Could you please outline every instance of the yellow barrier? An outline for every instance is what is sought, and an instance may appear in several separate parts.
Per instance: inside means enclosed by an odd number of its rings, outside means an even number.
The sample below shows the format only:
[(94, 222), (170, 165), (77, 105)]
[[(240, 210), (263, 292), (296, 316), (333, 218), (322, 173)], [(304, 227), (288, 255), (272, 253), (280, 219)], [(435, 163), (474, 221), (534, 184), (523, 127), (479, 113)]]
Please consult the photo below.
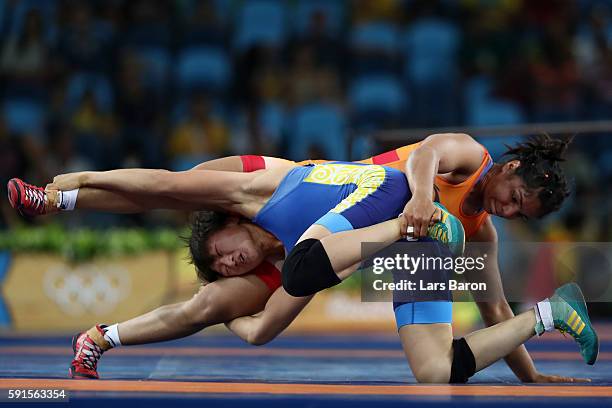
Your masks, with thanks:
[(172, 255), (165, 252), (152, 252), (141, 255), (114, 260), (102, 260), (74, 265), (68, 264), (59, 256), (31, 254), (17, 254), (13, 256), (10, 268), (2, 286), (3, 296), (10, 311), (13, 329), (23, 331), (60, 331), (81, 329), (97, 322), (113, 322), (125, 320), (150, 310), (165, 302), (174, 283), (171, 274)]

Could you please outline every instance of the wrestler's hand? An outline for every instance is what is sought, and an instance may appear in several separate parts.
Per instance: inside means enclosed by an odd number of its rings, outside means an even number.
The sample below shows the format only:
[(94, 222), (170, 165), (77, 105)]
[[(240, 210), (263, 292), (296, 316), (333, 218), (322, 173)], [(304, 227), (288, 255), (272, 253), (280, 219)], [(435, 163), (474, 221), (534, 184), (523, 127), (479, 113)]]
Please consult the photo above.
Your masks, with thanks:
[(407, 228), (412, 225), (414, 232), (410, 235), (413, 237), (422, 237), (427, 235), (427, 230), (430, 225), (441, 220), (441, 210), (433, 204), (431, 198), (415, 196), (414, 195), (406, 205), (402, 214), (401, 229), (403, 236), (407, 236)]
[(585, 378), (567, 377), (563, 376), (540, 374), (542, 373), (536, 373), (534, 377), (529, 380), (523, 382), (538, 383), (580, 383), (591, 382), (591, 379)]
[(60, 175), (54, 177), (53, 182), (46, 186), (45, 190), (60, 190), (65, 191), (72, 190), (83, 187), (85, 179), (87, 176), (88, 172), (77, 172), (73, 173), (69, 173)]

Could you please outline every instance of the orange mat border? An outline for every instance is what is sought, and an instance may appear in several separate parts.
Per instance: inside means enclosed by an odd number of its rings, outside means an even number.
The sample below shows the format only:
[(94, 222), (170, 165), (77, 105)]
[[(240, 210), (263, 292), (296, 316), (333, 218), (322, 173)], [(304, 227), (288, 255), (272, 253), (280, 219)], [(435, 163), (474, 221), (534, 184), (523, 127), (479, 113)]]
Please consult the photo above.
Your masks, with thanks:
[(106, 381), (84, 380), (29, 379), (0, 379), (0, 389), (62, 389), (72, 391), (142, 392), (177, 393), (233, 394), (320, 395), (369, 395), (422, 396), (493, 396), (532, 397), (612, 397), (612, 386), (519, 386), (495, 385), (487, 386), (413, 385), (399, 386), (377, 385), (344, 385), (243, 383), (151, 381), (130, 381), (110, 380)]

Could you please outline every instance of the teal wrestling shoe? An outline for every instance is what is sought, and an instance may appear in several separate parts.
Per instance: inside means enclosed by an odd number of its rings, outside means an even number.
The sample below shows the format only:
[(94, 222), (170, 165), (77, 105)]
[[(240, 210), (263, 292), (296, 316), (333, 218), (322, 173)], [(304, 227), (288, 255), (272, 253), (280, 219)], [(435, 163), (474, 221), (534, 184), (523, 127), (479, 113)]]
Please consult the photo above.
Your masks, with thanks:
[(465, 249), (465, 233), (462, 225), (458, 218), (453, 215), (441, 204), (437, 202), (432, 203), (442, 210), (441, 220), (430, 226), (427, 232), (429, 237), (439, 241), (447, 245), (454, 256), (462, 256)]
[[(577, 284), (573, 283), (568, 283), (557, 289), (554, 294), (549, 300), (551, 307), (554, 325), (555, 328), (562, 333), (567, 333), (571, 335), (579, 346), (581, 354), (586, 364), (592, 365), (596, 362), (599, 351), (599, 344), (598, 337), (589, 319), (587, 308), (582, 292)], [(541, 322), (535, 328), (537, 333), (540, 334), (545, 330)]]

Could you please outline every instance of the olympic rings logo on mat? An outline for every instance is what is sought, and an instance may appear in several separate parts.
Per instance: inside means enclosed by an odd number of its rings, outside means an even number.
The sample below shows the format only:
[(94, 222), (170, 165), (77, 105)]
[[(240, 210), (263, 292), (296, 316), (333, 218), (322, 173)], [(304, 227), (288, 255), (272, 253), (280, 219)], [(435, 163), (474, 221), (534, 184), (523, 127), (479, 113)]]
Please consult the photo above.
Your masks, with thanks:
[(89, 265), (70, 270), (64, 267), (53, 267), (46, 271), (43, 280), (44, 290), (48, 297), (56, 303), (64, 313), (73, 316), (79, 316), (89, 313), (96, 315), (102, 315), (113, 311), (119, 303), (127, 297), (131, 288), (131, 281), (128, 271), (117, 267), (101, 267), (93, 265)]

